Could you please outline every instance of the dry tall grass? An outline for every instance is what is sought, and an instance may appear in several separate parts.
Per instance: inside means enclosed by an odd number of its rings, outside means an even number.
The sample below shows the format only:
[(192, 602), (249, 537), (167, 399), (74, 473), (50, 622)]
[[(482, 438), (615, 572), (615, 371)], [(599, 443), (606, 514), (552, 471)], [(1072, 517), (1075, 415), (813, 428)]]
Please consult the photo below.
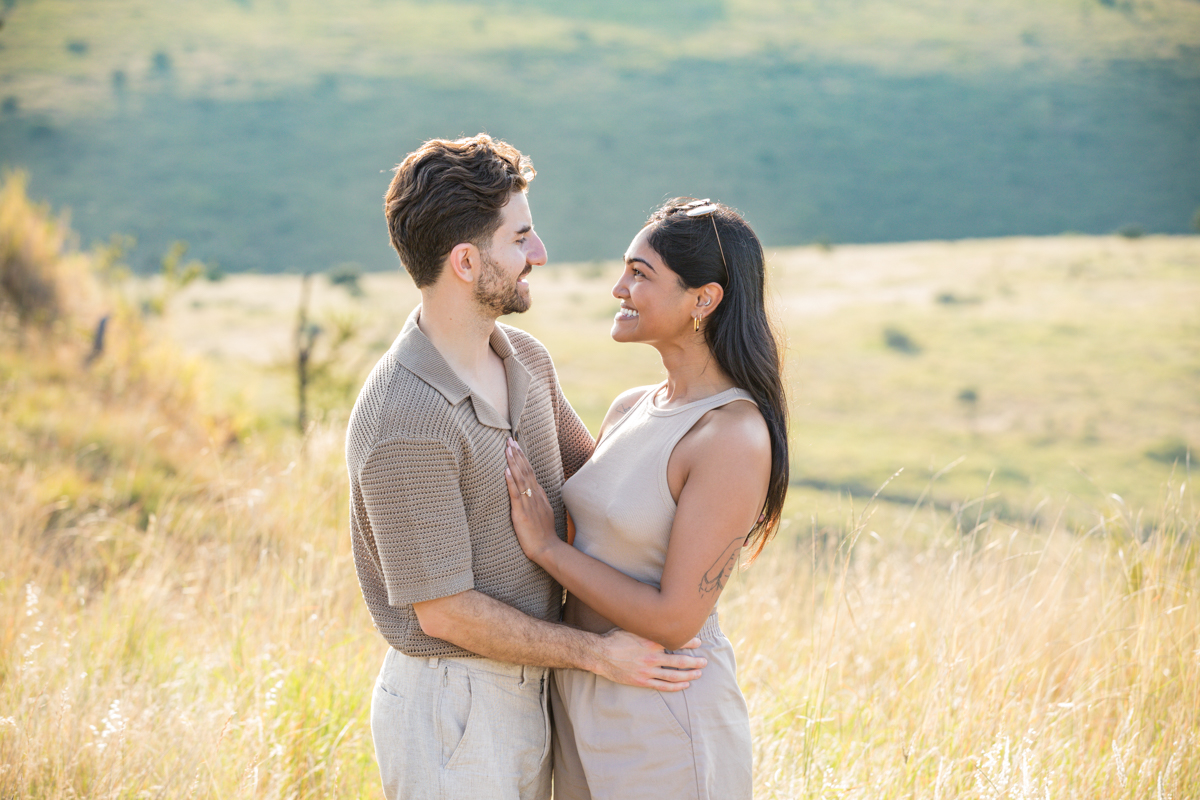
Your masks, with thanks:
[(1200, 615), (1197, 512), (1183, 482), (1169, 489), (1160, 520), (1147, 526), (1115, 502), (1087, 531), (1033, 530), (948, 518), (923, 547), (905, 546), (894, 541), (904, 522), (871, 520), (797, 539), (752, 568), (726, 608), (755, 728), (757, 785), (761, 797), (1188, 798), (1200, 796)]
[[(15, 345), (9, 332), (0, 343), (0, 614), (0, 797), (379, 797), (367, 718), (371, 683), (383, 651), (359, 595), (349, 552), (340, 421), (328, 418), (306, 437), (272, 439), (204, 409), (202, 374), (128, 315), (114, 324), (112, 349), (86, 371), (84, 325)], [(1015, 528), (979, 518), (848, 514), (844, 525), (806, 530), (800, 514), (757, 563), (735, 580), (724, 603), (725, 626), (735, 643), (755, 731), (757, 796), (897, 798), (1194, 797), (1200, 794), (1200, 614), (1197, 512), (1182, 473), (1149, 523), (1114, 503), (1089, 530)]]

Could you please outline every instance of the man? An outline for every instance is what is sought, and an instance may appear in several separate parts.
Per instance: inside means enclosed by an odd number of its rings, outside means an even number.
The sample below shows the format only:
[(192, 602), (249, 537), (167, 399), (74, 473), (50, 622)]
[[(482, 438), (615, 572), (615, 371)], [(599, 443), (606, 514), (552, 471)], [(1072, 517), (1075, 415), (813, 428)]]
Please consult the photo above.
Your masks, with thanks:
[(660, 646), (621, 630), (601, 636), (558, 625), (563, 590), (524, 556), (512, 530), (505, 478), (505, 446), (510, 437), (521, 442), (552, 505), (560, 536), (567, 532), (560, 485), (590, 457), (594, 441), (561, 393), (551, 360), (542, 345), (523, 331), (496, 323), (497, 316), (529, 309), (528, 273), (546, 262), (546, 252), (533, 227), (525, 189), (535, 173), (527, 158), (507, 144), (482, 134), (468, 139), (428, 141), (399, 165), (384, 202), (391, 241), (421, 293), (421, 303), (367, 380), (351, 416), (347, 438), (353, 552), (364, 599), (389, 648), (375, 686), (370, 720), (385, 793), (390, 798), (548, 798), (550, 789), (550, 724), (547, 699), (549, 667), (586, 669), (619, 682), (674, 692), (698, 677), (704, 659), (665, 653)]

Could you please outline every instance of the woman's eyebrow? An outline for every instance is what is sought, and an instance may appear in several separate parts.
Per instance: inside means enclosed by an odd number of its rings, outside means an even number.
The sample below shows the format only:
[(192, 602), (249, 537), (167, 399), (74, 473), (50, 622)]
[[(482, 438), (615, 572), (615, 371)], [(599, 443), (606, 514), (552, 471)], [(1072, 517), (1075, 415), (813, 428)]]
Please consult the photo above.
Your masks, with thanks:
[(655, 269), (649, 262), (642, 258), (626, 256), (624, 262), (628, 265), (632, 263), (640, 263), (644, 265), (652, 271), (656, 273)]

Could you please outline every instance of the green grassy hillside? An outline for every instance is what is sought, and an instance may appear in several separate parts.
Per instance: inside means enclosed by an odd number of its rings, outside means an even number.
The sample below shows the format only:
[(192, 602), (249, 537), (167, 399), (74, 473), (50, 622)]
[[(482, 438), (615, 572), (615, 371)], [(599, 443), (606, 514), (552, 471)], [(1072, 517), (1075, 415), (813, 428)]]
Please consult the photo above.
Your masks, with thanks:
[(599, 69), (663, 69), (687, 60), (735, 61), (759, 54), (873, 68), (891, 74), (979, 72), (1035, 65), (1051, 72), (1089, 67), (1106, 61), (1195, 59), (1200, 41), (1200, 12), (1192, 0), (997, 0), (846, 0), (836, 3), (808, 0), (671, 0), (655, 3), (591, 0), (482, 2), (467, 0), (428, 2), (349, 0), (333, 6), (313, 0), (183, 0), (170, 5), (146, 0), (14, 0), (6, 3), (5, 56), (10, 88), (32, 108), (72, 114), (102, 103), (115, 71), (123, 73), (127, 90), (153, 90), (167, 79), (188, 95), (242, 99), (319, 84), (326, 75), (480, 81), (502, 89), (509, 77), (488, 62), (585, 53)]
[(533, 190), (534, 212), (554, 259), (612, 258), (654, 204), (674, 193), (716, 196), (744, 211), (769, 243), (876, 241), (1107, 231), (1133, 224), (1151, 232), (1185, 232), (1200, 198), (1200, 7), (1189, 0), (1059, 0), (1055, 2), (860, 2), (472, 3), (191, 2), (20, 0), (9, 4), (0, 39), (0, 162), (31, 168), (33, 193), (69, 206), (86, 243), (122, 231), (138, 238), (134, 267), (151, 270), (172, 239), (187, 239), (196, 255), (229, 271), (319, 269), (350, 260), (374, 271), (395, 265), (378, 218), (388, 170), (423, 139), (489, 130), (529, 152), (542, 172)]

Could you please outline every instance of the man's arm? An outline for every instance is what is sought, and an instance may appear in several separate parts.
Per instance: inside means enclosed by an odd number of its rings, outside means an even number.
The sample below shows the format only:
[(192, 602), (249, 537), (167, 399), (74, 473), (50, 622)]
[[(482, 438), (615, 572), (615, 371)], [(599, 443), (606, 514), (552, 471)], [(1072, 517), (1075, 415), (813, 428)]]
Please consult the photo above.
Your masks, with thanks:
[[(667, 691), (680, 691), (698, 678), (707, 662), (705, 658), (666, 653), (660, 645), (622, 630), (617, 630), (601, 635), (533, 618), (489, 596), (473, 590), (413, 604), (421, 628), (427, 635), (447, 641), (464, 649), (492, 659), (509, 663), (587, 670), (618, 683)], [(699, 641), (694, 639), (686, 647), (698, 647)]]
[(565, 397), (555, 378), (554, 395), (554, 403), (555, 423), (558, 434), (558, 441), (564, 481), (570, 478), (591, 456), (595, 447), (595, 440)]

